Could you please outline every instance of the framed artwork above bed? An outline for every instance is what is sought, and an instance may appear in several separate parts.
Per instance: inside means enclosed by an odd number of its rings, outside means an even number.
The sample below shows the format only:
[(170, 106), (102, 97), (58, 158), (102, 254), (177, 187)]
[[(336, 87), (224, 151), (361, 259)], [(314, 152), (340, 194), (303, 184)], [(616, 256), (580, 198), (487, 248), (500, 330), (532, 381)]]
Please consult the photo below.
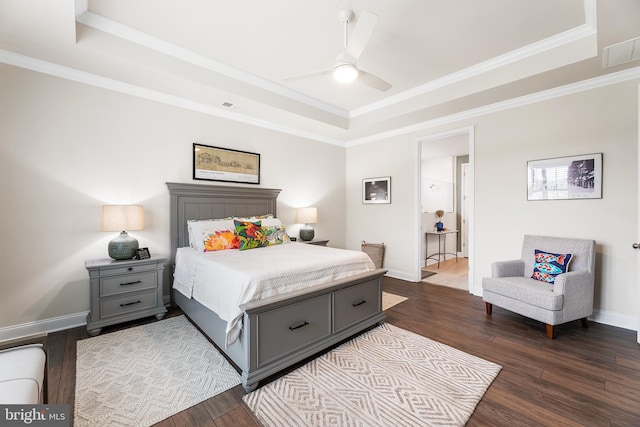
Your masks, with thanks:
[(202, 180), (231, 182), (255, 184), (260, 184), (260, 154), (194, 143), (193, 146), (193, 179)]

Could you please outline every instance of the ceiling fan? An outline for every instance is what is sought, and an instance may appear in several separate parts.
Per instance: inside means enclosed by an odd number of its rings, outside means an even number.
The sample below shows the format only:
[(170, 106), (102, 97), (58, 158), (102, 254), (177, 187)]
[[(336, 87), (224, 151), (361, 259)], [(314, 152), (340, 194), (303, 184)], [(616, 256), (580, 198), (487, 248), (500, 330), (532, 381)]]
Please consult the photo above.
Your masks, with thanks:
[(375, 14), (365, 11), (360, 15), (350, 38), (347, 37), (348, 24), (353, 19), (354, 15), (353, 10), (341, 10), (338, 14), (339, 21), (343, 23), (344, 28), (343, 51), (338, 55), (333, 69), (327, 70), (295, 76), (284, 79), (286, 81), (290, 81), (333, 74), (335, 80), (342, 83), (347, 83), (357, 79), (362, 83), (375, 89), (382, 91), (386, 91), (392, 87), (392, 85), (380, 78), (357, 67), (356, 63), (367, 43), (372, 33), (378, 18)]

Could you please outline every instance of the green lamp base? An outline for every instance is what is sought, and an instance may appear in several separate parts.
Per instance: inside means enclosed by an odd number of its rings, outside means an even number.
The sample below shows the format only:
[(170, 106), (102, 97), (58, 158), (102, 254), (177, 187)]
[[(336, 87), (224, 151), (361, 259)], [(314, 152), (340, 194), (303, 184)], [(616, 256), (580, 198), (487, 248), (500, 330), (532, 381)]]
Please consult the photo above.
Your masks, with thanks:
[(299, 234), (301, 240), (305, 241), (309, 241), (313, 239), (315, 234), (315, 233), (314, 229), (310, 226), (309, 225), (305, 225), (300, 229)]
[(132, 259), (136, 254), (137, 250), (139, 247), (138, 241), (127, 234), (126, 231), (122, 231), (119, 236), (109, 242), (108, 247), (108, 253), (110, 257), (116, 260), (125, 260)]

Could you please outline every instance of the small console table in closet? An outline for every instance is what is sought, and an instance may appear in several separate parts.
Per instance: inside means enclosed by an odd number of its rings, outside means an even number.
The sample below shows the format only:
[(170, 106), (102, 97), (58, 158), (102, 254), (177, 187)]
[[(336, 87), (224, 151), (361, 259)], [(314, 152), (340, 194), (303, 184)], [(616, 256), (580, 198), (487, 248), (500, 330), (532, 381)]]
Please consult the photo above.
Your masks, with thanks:
[[(426, 244), (425, 253), (425, 267), (428, 259), (433, 259), (437, 261), (439, 269), (441, 260), (444, 261), (447, 254), (455, 256), (457, 263), (457, 238), (458, 230), (447, 230), (445, 231), (427, 231), (425, 234), (425, 240)], [(449, 234), (454, 234), (456, 238), (455, 247), (456, 245), (456, 250), (453, 252), (446, 252), (446, 245), (447, 235), (451, 235)], [(438, 239), (438, 252), (433, 254), (429, 255), (429, 236), (436, 235)]]

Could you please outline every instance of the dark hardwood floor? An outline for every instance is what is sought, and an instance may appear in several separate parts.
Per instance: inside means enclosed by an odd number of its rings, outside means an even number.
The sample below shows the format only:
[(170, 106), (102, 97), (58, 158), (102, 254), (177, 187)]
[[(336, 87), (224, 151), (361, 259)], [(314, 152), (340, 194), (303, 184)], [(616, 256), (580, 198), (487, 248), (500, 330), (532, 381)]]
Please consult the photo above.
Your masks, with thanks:
[[(477, 407), (467, 426), (640, 426), (640, 346), (636, 342), (636, 332), (590, 322), (590, 329), (582, 329), (578, 321), (558, 326), (555, 340), (547, 340), (544, 325), (494, 306), (493, 315), (487, 318), (483, 301), (463, 290), (425, 283), (412, 283), (385, 277), (384, 291), (408, 297), (407, 301), (387, 310), (387, 322), (501, 365), (502, 370)], [(243, 393), (241, 385), (161, 422), (157, 426), (260, 426), (259, 422), (241, 400)], [(84, 327), (49, 334), (49, 404), (65, 403), (74, 408), (76, 341), (88, 337)], [(133, 323), (105, 329), (103, 333), (142, 323)], [(175, 309), (168, 315), (180, 315), (179, 310)]]

